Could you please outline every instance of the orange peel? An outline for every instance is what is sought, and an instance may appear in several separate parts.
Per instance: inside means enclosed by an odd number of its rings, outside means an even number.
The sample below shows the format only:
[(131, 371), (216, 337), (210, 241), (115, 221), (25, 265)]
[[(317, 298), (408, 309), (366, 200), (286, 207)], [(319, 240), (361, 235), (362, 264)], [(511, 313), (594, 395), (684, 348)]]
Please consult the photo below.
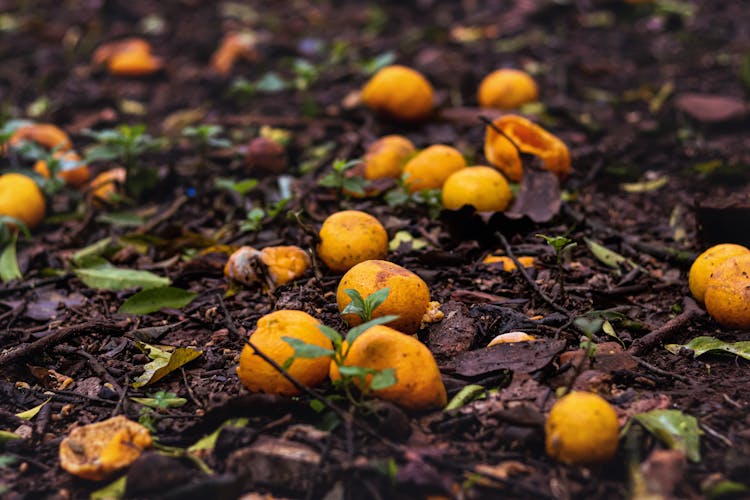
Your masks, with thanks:
[[(68, 185), (76, 188), (84, 185), (90, 178), (90, 168), (86, 165), (80, 164), (81, 160), (80, 156), (74, 151), (59, 151), (52, 155), (60, 161), (60, 168), (56, 176), (61, 179)], [(50, 179), (50, 172), (46, 160), (38, 160), (32, 169), (46, 179)]]

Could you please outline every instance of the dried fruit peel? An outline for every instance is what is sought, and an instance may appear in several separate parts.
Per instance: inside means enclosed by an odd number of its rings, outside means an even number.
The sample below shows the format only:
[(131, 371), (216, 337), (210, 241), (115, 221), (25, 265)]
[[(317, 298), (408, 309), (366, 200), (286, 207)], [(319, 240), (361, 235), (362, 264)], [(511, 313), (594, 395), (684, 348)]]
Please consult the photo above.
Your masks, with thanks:
[(310, 266), (310, 258), (304, 250), (296, 246), (273, 246), (264, 248), (260, 251), (250, 246), (242, 246), (230, 255), (224, 268), (224, 274), (229, 279), (250, 286), (257, 283), (264, 283), (264, 277), (268, 278), (273, 286), (280, 286), (290, 282), (302, 276)]
[[(60, 160), (60, 168), (57, 173), (57, 177), (61, 179), (68, 185), (74, 187), (80, 187), (90, 180), (90, 168), (86, 165), (80, 164), (81, 160), (80, 156), (74, 151), (57, 151), (53, 156)], [(50, 178), (50, 172), (46, 161), (40, 159), (34, 165), (33, 170), (42, 176), (48, 179)]]
[(66, 151), (72, 148), (72, 143), (68, 135), (56, 125), (44, 123), (39, 123), (20, 127), (12, 134), (9, 140), (9, 144), (14, 147), (18, 147), (22, 142), (27, 141), (34, 142), (45, 147), (50, 150), (55, 148), (59, 151)]
[(101, 480), (105, 479), (115, 472), (128, 466), (139, 457), (141, 453), (152, 445), (152, 440), (149, 430), (140, 424), (133, 422), (122, 416), (117, 416), (104, 421), (76, 428), (60, 443), (59, 454), (61, 467), (68, 472), (82, 478), (92, 480)]

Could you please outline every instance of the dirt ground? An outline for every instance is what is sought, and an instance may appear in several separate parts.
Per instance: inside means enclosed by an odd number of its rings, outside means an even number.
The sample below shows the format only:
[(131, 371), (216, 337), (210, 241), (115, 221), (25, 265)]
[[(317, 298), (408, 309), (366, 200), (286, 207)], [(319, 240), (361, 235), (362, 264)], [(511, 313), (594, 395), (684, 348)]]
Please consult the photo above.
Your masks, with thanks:
[[(82, 132), (143, 122), (151, 135), (171, 137), (169, 145), (138, 159), (158, 174), (159, 183), (136, 203), (113, 209), (90, 207), (66, 189), (53, 196), (45, 223), (19, 242), (18, 259), (24, 278), (0, 286), (0, 429), (26, 433), (0, 448), (0, 490), (5, 498), (85, 498), (118, 477), (99, 483), (76, 478), (60, 468), (57, 447), (72, 428), (120, 414), (151, 424), (161, 452), (144, 454), (127, 472), (127, 495), (142, 498), (274, 498), (625, 498), (645, 491), (673, 499), (717, 496), (715, 484), (750, 487), (750, 397), (747, 392), (748, 362), (740, 357), (664, 349), (705, 334), (729, 342), (750, 340), (750, 332), (721, 327), (688, 298), (687, 272), (694, 257), (714, 242), (750, 243), (750, 133), (746, 100), (750, 87), (750, 1), (526, 1), (307, 2), (111, 1), (28, 2), (0, 0), (0, 113), (3, 118), (31, 118), (60, 125), (82, 150), (93, 141)], [(261, 316), (277, 309), (302, 309), (340, 332), (345, 329), (334, 298), (340, 276), (322, 266), (271, 292), (255, 287), (229, 289), (222, 272), (228, 247), (285, 244), (314, 248), (314, 232), (328, 215), (344, 207), (375, 214), (392, 236), (403, 230), (427, 246), (402, 244), (387, 257), (423, 277), (447, 317), (417, 334), (435, 354), (450, 398), (469, 383), (499, 390), (458, 410), (412, 415), (387, 404), (364, 416), (333, 397), (338, 413), (316, 409), (309, 394), (291, 398), (249, 393), (234, 371), (246, 337)], [(442, 211), (429, 204), (409, 203), (391, 206), (381, 197), (352, 199), (319, 184), (336, 158), (357, 159), (375, 138), (399, 132), (420, 148), (437, 143), (452, 144), (477, 164), (483, 163), (484, 116), (497, 113), (477, 108), (476, 88), (483, 76), (500, 67), (526, 68), (540, 84), (540, 104), (523, 109), (569, 145), (573, 168), (557, 214), (546, 222)], [(652, 409), (676, 409), (696, 418), (701, 428), (699, 460), (687, 460), (637, 424), (622, 439), (615, 459), (593, 467), (561, 465), (545, 455), (543, 421), (561, 387), (599, 391), (616, 409), (621, 420)], [(197, 294), (188, 306), (137, 316), (116, 313), (134, 290), (112, 291), (89, 289), (71, 270), (72, 254), (109, 236), (118, 243), (107, 256), (116, 266), (152, 271)], [(437, 112), (423, 123), (403, 125), (378, 117), (354, 100), (374, 64), (390, 60), (419, 69), (434, 84)], [(144, 36), (164, 63), (162, 72), (143, 78), (118, 78), (91, 65), (91, 54), (100, 43), (132, 35)], [(202, 355), (149, 387), (132, 388), (148, 359), (135, 342), (201, 349)], [(244, 162), (248, 142), (271, 127), (289, 132), (283, 172), (252, 169)], [(255, 61), (238, 61), (228, 76), (217, 76), (208, 63), (225, 32), (248, 30), (255, 34)], [(580, 317), (610, 319), (615, 337), (598, 329), (591, 339), (602, 346), (590, 366), (569, 355), (581, 346)], [(231, 145), (202, 152), (178, 133), (184, 124), (219, 124)], [(514, 254), (537, 257), (527, 278), (481, 262), (488, 253), (506, 253), (503, 237)], [(484, 347), (495, 335), (520, 328), (545, 341), (520, 353)], [(245, 418), (244, 426), (224, 428), (199, 463), (183, 450), (230, 419)], [(264, 216), (258, 228), (243, 226), (253, 208), (267, 208), (284, 196), (285, 183), (290, 178), (292, 197), (279, 217)], [(562, 262), (563, 296), (555, 253), (539, 234), (568, 237), (578, 244)], [(182, 407), (150, 410), (131, 397), (152, 397), (160, 390), (188, 400)], [(604, 264), (586, 245), (587, 238), (628, 259), (618, 270)], [(217, 178), (260, 180), (245, 195), (216, 186)], [(101, 215), (124, 212), (143, 217), (130, 225)], [(29, 422), (15, 415), (50, 400)], [(5, 157), (0, 169), (30, 166), (22, 159)], [(529, 203), (556, 205), (546, 193)], [(92, 164), (97, 173), (114, 165), (105, 161)], [(656, 342), (639, 340), (656, 331)]]

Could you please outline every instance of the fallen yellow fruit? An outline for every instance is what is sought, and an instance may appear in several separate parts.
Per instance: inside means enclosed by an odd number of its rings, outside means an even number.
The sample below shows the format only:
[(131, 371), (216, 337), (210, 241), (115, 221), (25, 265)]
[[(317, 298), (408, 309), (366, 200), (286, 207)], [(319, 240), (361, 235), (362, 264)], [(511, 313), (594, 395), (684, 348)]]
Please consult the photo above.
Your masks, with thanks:
[(699, 255), (693, 263), (689, 272), (689, 286), (691, 293), (695, 299), (701, 303), (704, 303), (707, 285), (712, 272), (720, 265), (730, 258), (746, 254), (750, 254), (750, 249), (740, 245), (724, 243), (716, 245), (711, 247)]
[(32, 229), (38, 225), (44, 217), (46, 209), (46, 202), (42, 192), (34, 180), (24, 175), (16, 173), (8, 173), (0, 176), (0, 216), (7, 216), (15, 218), (24, 223), (28, 229)]
[(748, 253), (727, 259), (716, 267), (708, 279), (705, 295), (705, 305), (708, 312), (714, 319), (722, 325), (731, 328), (746, 329), (750, 328), (750, 253)]
[(433, 105), (433, 88), (427, 79), (420, 73), (414, 69), (398, 65), (392, 65), (381, 69), (367, 82), (362, 91), (362, 100), (371, 109), (396, 120), (411, 121), (422, 120), (430, 115)]
[(333, 214), (324, 221), (319, 232), (320, 242), (317, 248), (318, 257), (334, 272), (345, 272), (357, 264), (370, 259), (382, 259), (386, 257), (388, 250), (388, 235), (381, 223), (373, 216), (357, 210), (345, 210)]

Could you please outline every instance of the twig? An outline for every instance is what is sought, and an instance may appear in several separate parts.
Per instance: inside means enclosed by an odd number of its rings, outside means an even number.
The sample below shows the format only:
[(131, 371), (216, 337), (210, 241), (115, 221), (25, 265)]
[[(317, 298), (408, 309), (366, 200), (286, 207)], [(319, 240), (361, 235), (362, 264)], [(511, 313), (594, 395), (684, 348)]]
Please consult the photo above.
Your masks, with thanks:
[(185, 369), (181, 366), (181, 370), (184, 383), (189, 396), (193, 403), (200, 408), (204, 408), (204, 405), (197, 397), (188, 382)]
[(673, 318), (657, 329), (640, 338), (636, 339), (628, 350), (630, 354), (637, 355), (644, 354), (660, 343), (663, 342), (673, 334), (687, 325), (692, 320), (705, 314), (699, 307), (693, 299), (686, 297), (683, 303), (684, 307), (683, 312)]
[(122, 395), (123, 390), (117, 381), (98, 360), (92, 355), (84, 350), (65, 345), (60, 345), (55, 348), (55, 350), (66, 354), (76, 354), (83, 357), (88, 360), (93, 371), (101, 378), (113, 386), (118, 395)]
[(7, 364), (19, 361), (31, 355), (52, 345), (56, 345), (71, 337), (94, 332), (107, 334), (112, 333), (120, 333), (128, 323), (124, 321), (115, 323), (100, 321), (92, 321), (61, 328), (33, 342), (21, 345), (15, 348), (0, 354), (0, 366), (6, 366)]
[(136, 230), (136, 234), (143, 234), (147, 233), (161, 223), (167, 220), (177, 213), (180, 207), (187, 202), (188, 198), (185, 196), (180, 196), (166, 209), (144, 224)]
[(663, 376), (673, 378), (682, 382), (687, 383), (691, 382), (689, 378), (660, 368), (636, 356), (632, 356), (635, 361), (640, 365), (652, 372)]
[(67, 273), (63, 275), (28, 281), (24, 283), (17, 285), (1, 288), (0, 289), (0, 295), (4, 295), (10, 293), (32, 289), (42, 286), (66, 280), (72, 277), (74, 273)]
[(570, 312), (558, 304), (543, 292), (526, 271), (523, 265), (519, 262), (506, 238), (500, 231), (496, 231), (495, 233), (503, 246), (506, 254), (513, 262), (522, 276), (532, 289), (542, 300), (556, 311), (565, 315), (567, 319), (572, 316)]
[(121, 393), (117, 403), (111, 414), (112, 417), (118, 415), (125, 405), (126, 397), (130, 380), (128, 375), (126, 375), (125, 382), (125, 386)]

